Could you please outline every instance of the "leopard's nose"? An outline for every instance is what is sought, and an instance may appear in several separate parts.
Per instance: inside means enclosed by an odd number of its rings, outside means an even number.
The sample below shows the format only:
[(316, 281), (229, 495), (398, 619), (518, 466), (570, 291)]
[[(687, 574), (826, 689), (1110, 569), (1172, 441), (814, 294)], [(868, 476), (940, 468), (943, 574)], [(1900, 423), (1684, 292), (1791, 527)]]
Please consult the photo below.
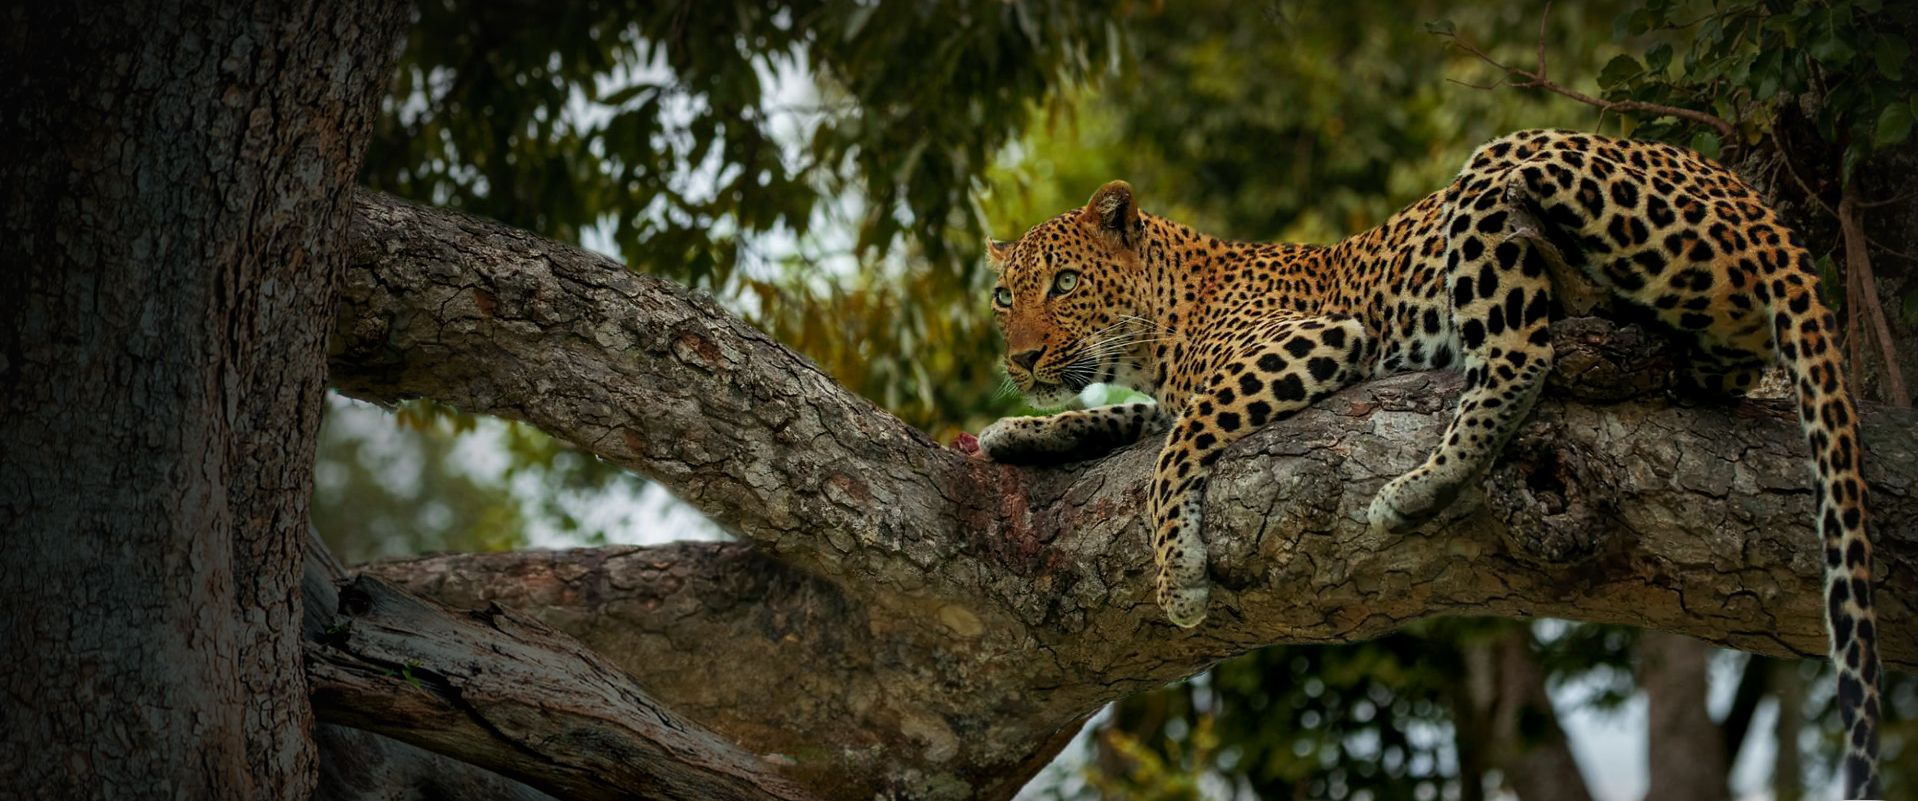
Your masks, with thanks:
[(1028, 372), (1032, 371), (1034, 366), (1043, 355), (1044, 348), (1036, 348), (1009, 355), (1009, 360)]

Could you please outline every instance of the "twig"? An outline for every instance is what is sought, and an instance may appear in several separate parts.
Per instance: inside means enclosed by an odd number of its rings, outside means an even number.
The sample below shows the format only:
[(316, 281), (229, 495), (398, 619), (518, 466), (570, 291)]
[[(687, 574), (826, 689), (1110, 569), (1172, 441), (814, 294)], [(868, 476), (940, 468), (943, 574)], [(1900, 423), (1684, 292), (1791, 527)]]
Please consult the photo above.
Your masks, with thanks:
[(1861, 314), (1868, 315), (1884, 366), (1884, 388), (1887, 402), (1900, 407), (1910, 406), (1910, 401), (1903, 380), (1896, 349), (1875, 284), (1864, 235), (1861, 208), (1856, 199), (1856, 183), (1845, 185), (1838, 210), (1845, 250), (1849, 283), (1856, 288), (1852, 294), (1863, 302), (1853, 307), (1851, 314), (1855, 320)]
[(1474, 88), (1494, 88), (1498, 85), (1542, 89), (1606, 111), (1625, 113), (1644, 113), (1677, 117), (1708, 125), (1716, 129), (1727, 147), (1738, 147), (1742, 141), (1731, 123), (1707, 112), (1639, 101), (1608, 101), (1590, 96), (1552, 81), (1548, 78), (1545, 57), (1545, 30), (1551, 6), (1548, 2), (1541, 20), (1540, 33), (1537, 45), (1538, 67), (1529, 71), (1499, 62), (1454, 32), (1441, 32), (1437, 34), (1452, 39), (1451, 44), (1492, 66), (1507, 73), (1507, 77), (1491, 87)]
[[(1851, 378), (1850, 385), (1854, 394), (1862, 398), (1865, 378), (1862, 355), (1861, 312), (1866, 302), (1862, 290), (1862, 282), (1852, 273), (1845, 283), (1845, 304), (1847, 308), (1844, 339), (1846, 364), (1850, 369)], [(1849, 271), (1849, 248), (1847, 248), (1847, 270)]]
[[(1909, 400), (1897, 360), (1897, 352), (1875, 284), (1875, 278), (1870, 262), (1868, 246), (1878, 244), (1868, 238), (1863, 228), (1862, 210), (1887, 204), (1911, 197), (1912, 192), (1879, 201), (1861, 202), (1856, 199), (1856, 183), (1843, 186), (1839, 206), (1835, 209), (1825, 202), (1797, 171), (1790, 149), (1780, 133), (1775, 132), (1780, 158), (1793, 180), (1809, 200), (1838, 219), (1846, 258), (1848, 319), (1846, 333), (1848, 357), (1854, 370), (1854, 386), (1862, 392), (1862, 376), (1855, 375), (1862, 367), (1859, 325), (1861, 317), (1868, 316), (1885, 365), (1885, 396), (1887, 401), (1899, 406), (1910, 406)], [(1877, 245), (1893, 255), (1906, 255)]]
[(1913, 190), (1888, 198), (1872, 201), (1860, 201), (1855, 204), (1858, 209), (1870, 209), (1894, 204), (1918, 197), (1918, 190)]
[(1774, 137), (1778, 143), (1781, 160), (1794, 181), (1809, 199), (1821, 208), (1835, 217), (1840, 217), (1839, 213), (1823, 200), (1819, 195), (1797, 172), (1791, 154), (1782, 137), (1774, 133)]

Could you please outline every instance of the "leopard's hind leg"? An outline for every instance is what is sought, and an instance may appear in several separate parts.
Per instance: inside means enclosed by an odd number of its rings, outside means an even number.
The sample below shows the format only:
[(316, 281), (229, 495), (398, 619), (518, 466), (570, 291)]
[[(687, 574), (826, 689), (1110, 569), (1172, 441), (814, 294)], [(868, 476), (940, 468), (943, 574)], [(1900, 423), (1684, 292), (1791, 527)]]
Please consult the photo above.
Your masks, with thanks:
[(1398, 532), (1411, 529), (1442, 511), (1480, 472), (1525, 419), (1542, 388), (1554, 358), (1548, 323), (1552, 289), (1548, 260), (1557, 258), (1535, 215), (1536, 199), (1521, 170), (1507, 168), (1497, 175), (1462, 174), (1448, 197), (1446, 270), (1452, 315), (1459, 334), (1465, 389), (1439, 447), (1420, 466), (1386, 484), (1371, 504), (1368, 518), (1375, 529)]

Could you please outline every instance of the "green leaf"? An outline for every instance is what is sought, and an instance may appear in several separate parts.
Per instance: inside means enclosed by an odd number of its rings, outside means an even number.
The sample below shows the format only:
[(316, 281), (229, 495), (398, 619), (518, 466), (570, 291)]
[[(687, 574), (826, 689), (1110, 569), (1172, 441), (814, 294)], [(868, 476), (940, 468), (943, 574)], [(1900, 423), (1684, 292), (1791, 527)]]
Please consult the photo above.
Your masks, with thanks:
[(1702, 131), (1694, 135), (1690, 143), (1691, 149), (1708, 158), (1716, 159), (1721, 151), (1722, 143), (1721, 139), (1717, 133), (1709, 131)]
[(844, 41), (850, 42), (857, 37), (878, 9), (878, 4), (868, 6), (855, 7), (848, 15), (843, 34)]
[(1835, 67), (1843, 67), (1852, 59), (1856, 52), (1851, 42), (1852, 31), (1831, 18), (1831, 11), (1825, 10), (1820, 13), (1820, 19), (1816, 24), (1808, 49), (1811, 55), (1820, 62)]
[(1859, 144), (1855, 143), (1845, 149), (1841, 158), (1841, 186), (1850, 185), (1856, 169), (1868, 154)]
[(1723, 75), (1734, 87), (1745, 86), (1750, 75), (1753, 64), (1753, 59), (1746, 56), (1736, 56), (1727, 60)]
[(1905, 297), (1902, 307), (1902, 315), (1904, 326), (1918, 326), (1918, 291), (1914, 291)]
[(1843, 289), (1844, 285), (1837, 271), (1834, 261), (1828, 252), (1818, 258), (1815, 264), (1819, 275), (1819, 281), (1823, 285), (1826, 302), (1832, 312), (1836, 313), (1841, 311), (1846, 294)]
[(1673, 51), (1671, 46), (1665, 43), (1661, 43), (1646, 51), (1646, 67), (1653, 72), (1663, 72), (1670, 63)]
[(1900, 81), (1902, 74), (1902, 66), (1909, 55), (1909, 46), (1903, 37), (1889, 35), (1879, 35), (1874, 50), (1874, 58), (1878, 71), (1887, 78)]
[(1906, 103), (1892, 103), (1884, 108), (1877, 120), (1873, 136), (1873, 149), (1881, 149), (1902, 143), (1908, 139), (1914, 125), (1914, 118), (1911, 106)]
[(1603, 88), (1609, 89), (1624, 83), (1644, 72), (1644, 68), (1633, 56), (1622, 54), (1613, 58), (1605, 67), (1598, 76), (1599, 85)]
[(1645, 8), (1633, 12), (1629, 18), (1627, 30), (1630, 35), (1638, 35), (1648, 32), (1656, 25), (1658, 16), (1654, 10), (1649, 8)]
[(1755, 81), (1753, 92), (1754, 98), (1760, 101), (1768, 100), (1779, 92), (1782, 82), (1782, 50), (1769, 50), (1758, 57), (1751, 66), (1750, 75)]
[(1802, 16), (1790, 14), (1776, 14), (1766, 18), (1763, 25), (1764, 29), (1783, 34), (1786, 38), (1788, 45), (1796, 45), (1799, 39), (1803, 36), (1804, 28), (1804, 21)]
[(1425, 31), (1431, 34), (1447, 36), (1456, 36), (1456, 26), (1450, 19), (1440, 19), (1439, 20), (1429, 21), (1424, 24)]
[[(1722, 42), (1724, 37), (1724, 19), (1720, 16), (1713, 16), (1706, 19), (1699, 32), (1699, 39), (1716, 45)], [(1691, 52), (1696, 55), (1698, 51), (1695, 47)]]

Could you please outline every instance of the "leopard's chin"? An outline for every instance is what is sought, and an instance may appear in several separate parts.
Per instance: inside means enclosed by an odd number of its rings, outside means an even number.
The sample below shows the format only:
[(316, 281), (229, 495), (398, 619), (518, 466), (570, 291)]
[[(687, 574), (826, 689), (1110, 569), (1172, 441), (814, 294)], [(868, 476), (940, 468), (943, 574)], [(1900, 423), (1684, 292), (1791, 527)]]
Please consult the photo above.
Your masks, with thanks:
[(1037, 409), (1061, 409), (1073, 406), (1079, 399), (1081, 390), (1075, 390), (1063, 384), (1048, 384), (1035, 382), (1030, 388), (1021, 390), (1028, 404)]

